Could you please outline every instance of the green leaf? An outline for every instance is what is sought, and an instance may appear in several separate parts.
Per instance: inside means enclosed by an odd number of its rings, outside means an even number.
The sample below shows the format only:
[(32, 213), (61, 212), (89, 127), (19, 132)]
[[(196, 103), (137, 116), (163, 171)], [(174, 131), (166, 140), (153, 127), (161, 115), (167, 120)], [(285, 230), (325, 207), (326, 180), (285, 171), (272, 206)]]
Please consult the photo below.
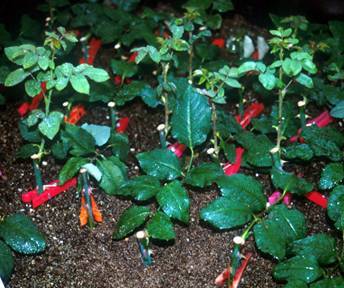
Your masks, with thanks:
[(185, 223), (189, 223), (189, 212), (190, 202), (187, 193), (179, 181), (174, 181), (165, 185), (162, 189), (156, 196), (156, 198), (162, 210), (170, 217), (181, 221)]
[(26, 69), (27, 69), (33, 66), (37, 63), (38, 59), (38, 55), (36, 53), (32, 52), (27, 52), (24, 57), (23, 60), (23, 68)]
[(344, 168), (343, 163), (330, 163), (323, 169), (319, 183), (319, 188), (324, 190), (329, 189), (331, 189), (341, 182), (344, 178)]
[(239, 74), (243, 74), (248, 72), (251, 71), (256, 70), (257, 65), (256, 62), (252, 61), (249, 61), (245, 62), (239, 66), (238, 71)]
[(66, 163), (61, 170), (59, 174), (59, 181), (60, 185), (64, 184), (65, 182), (75, 176), (78, 172), (82, 166), (88, 163), (88, 159), (79, 157), (71, 157)]
[(129, 77), (131, 77), (137, 74), (138, 70), (138, 66), (134, 63), (125, 61), (117, 60), (111, 60), (111, 67), (114, 74), (122, 76), (126, 78)]
[(116, 230), (112, 236), (116, 239), (121, 239), (123, 238), (145, 223), (146, 219), (148, 218), (151, 213), (149, 207), (139, 206), (134, 205), (129, 208), (123, 212), (123, 213), (120, 217), (117, 224)]
[(93, 136), (95, 140), (96, 145), (98, 146), (102, 146), (107, 143), (110, 137), (111, 129), (110, 127), (103, 125), (98, 125), (85, 123), (80, 127), (83, 129)]
[(259, 75), (259, 80), (261, 84), (262, 84), (265, 89), (270, 90), (274, 89), (277, 83), (277, 80), (273, 73), (267, 72), (266, 72), (264, 73)]
[(203, 188), (210, 185), (219, 177), (224, 175), (224, 173), (222, 167), (217, 164), (213, 163), (202, 163), (200, 166), (192, 168), (185, 178), (185, 183), (189, 184), (193, 186)]
[(112, 151), (113, 155), (117, 157), (121, 160), (124, 161), (127, 159), (129, 151), (129, 143), (128, 138), (125, 134), (121, 133), (113, 133), (110, 138), (109, 143), (111, 146)]
[(140, 0), (112, 0), (112, 4), (113, 3), (121, 9), (125, 11), (133, 11), (137, 6), (140, 2)]
[(335, 107), (332, 108), (330, 112), (331, 116), (335, 118), (342, 118), (340, 119), (344, 118), (344, 100), (343, 100), (339, 102), (338, 102)]
[(229, 229), (243, 225), (252, 219), (252, 212), (250, 208), (243, 203), (232, 201), (226, 197), (221, 197), (216, 199), (205, 207), (201, 209), (200, 214), (200, 218), (205, 221), (209, 223), (218, 229), (222, 230), (225, 229)]
[(35, 224), (26, 216), (22, 214), (12, 214), (14, 215), (7, 216), (4, 221), (0, 223), (0, 237), (15, 251), (19, 253), (26, 254), (35, 254), (41, 252), (46, 248), (46, 244), (43, 236), (38, 230)]
[(10, 279), (14, 266), (14, 260), (12, 255), (12, 251), (9, 248), (4, 242), (0, 241), (0, 260), (1, 258), (0, 265), (0, 279), (4, 281), (4, 284), (6, 284)]
[(330, 127), (326, 127), (320, 128), (315, 125), (311, 125), (313, 126), (305, 127), (302, 131), (301, 135), (305, 140), (308, 145), (310, 145), (313, 151), (316, 156), (324, 156), (334, 161), (340, 161), (344, 158), (341, 149), (344, 143), (344, 135), (335, 129)]
[(98, 167), (102, 174), (102, 178), (100, 183), (100, 187), (103, 189), (106, 194), (111, 195), (117, 195), (120, 186), (125, 182), (125, 178), (126, 178), (124, 173), (120, 166), (114, 161), (113, 160), (117, 158), (109, 157), (111, 158), (107, 159), (97, 160)]
[(144, 176), (140, 176), (136, 177), (125, 183), (120, 187), (120, 194), (123, 195), (130, 195), (136, 199), (138, 201), (145, 201), (152, 198), (153, 197), (161, 190), (161, 186), (159, 180), (156, 178), (151, 176), (143, 175)]
[(339, 276), (340, 277), (337, 277), (329, 279), (325, 279), (315, 282), (317, 283), (312, 283), (310, 286), (310, 288), (340, 288), (344, 287), (344, 281), (343, 277)]
[(285, 258), (287, 246), (293, 241), (303, 238), (306, 234), (306, 225), (304, 217), (302, 213), (295, 209), (288, 209), (285, 205), (281, 204), (273, 207), (268, 216), (268, 218), (255, 225), (254, 230), (254, 236), (258, 249), (265, 253), (267, 253), (279, 260)]
[(310, 89), (314, 87), (313, 82), (312, 78), (311, 78), (307, 75), (303, 73), (301, 73), (296, 77), (296, 81), (300, 84)]
[(32, 79), (25, 81), (25, 90), (28, 95), (32, 97), (33, 97), (40, 93), (41, 91), (41, 86), (40, 82)]
[(170, 219), (165, 213), (161, 212), (157, 212), (147, 224), (146, 228), (150, 237), (154, 239), (162, 240), (165, 241), (169, 241), (175, 239), (176, 236), (173, 227), (173, 225)]
[(174, 153), (167, 149), (156, 149), (149, 152), (145, 152), (141, 153), (136, 156), (139, 161), (141, 167), (148, 175), (156, 177), (161, 180), (172, 180), (181, 176), (181, 169), (178, 158)]
[(147, 50), (150, 57), (155, 63), (159, 63), (161, 59), (160, 60), (160, 55), (157, 49), (153, 46), (147, 46)]
[[(95, 68), (91, 66), (86, 64), (86, 66), (87, 65), (86, 69), (82, 71), (82, 74), (85, 76), (98, 83), (106, 81), (111, 78), (109, 76), (109, 75), (106, 70), (98, 68)], [(85, 64), (81, 64), (81, 65), (85, 65)]]
[(231, 202), (244, 204), (254, 213), (262, 211), (265, 208), (267, 200), (263, 192), (263, 188), (261, 184), (256, 180), (253, 177), (242, 174), (235, 174), (230, 176), (225, 176), (219, 177), (216, 181), (221, 191), (221, 195), (231, 200)]
[(296, 255), (308, 257), (315, 257), (320, 265), (326, 265), (331, 264), (337, 261), (336, 252), (336, 243), (335, 239), (331, 236), (323, 233), (319, 233), (311, 236), (306, 237), (306, 238), (294, 241), (291, 246), (290, 251), (293, 255)]
[(308, 285), (304, 282), (300, 280), (291, 280), (284, 286), (282, 287), (285, 288), (308, 288)]
[(74, 90), (80, 93), (85, 94), (89, 94), (90, 90), (90, 86), (85, 76), (81, 74), (75, 74), (70, 77), (70, 82)]
[(95, 152), (95, 140), (93, 136), (83, 129), (79, 127), (74, 125), (66, 124), (66, 128), (63, 132), (62, 137), (68, 141), (72, 147), (70, 153), (75, 156), (82, 156), (90, 154)]
[(85, 168), (90, 175), (96, 180), (97, 180), (99, 183), (102, 177), (102, 174), (98, 167), (92, 163), (88, 163), (83, 165), (82, 164), (82, 168)]
[(18, 68), (18, 69), (9, 73), (6, 78), (5, 83), (4, 83), (6, 87), (9, 87), (14, 86), (19, 83), (25, 80), (29, 75), (29, 73), (25, 71), (21, 68)]
[(285, 73), (289, 76), (294, 76), (298, 75), (301, 71), (302, 69), (302, 65), (300, 61), (288, 58), (287, 58), (283, 61), (282, 66), (282, 68)]
[(43, 118), (42, 122), (38, 125), (40, 132), (51, 140), (52, 140), (59, 131), (61, 122), (64, 116), (61, 112), (53, 111), (48, 116)]
[(217, 0), (213, 1), (213, 9), (216, 10), (221, 13), (227, 12), (234, 9), (234, 7), (232, 1), (228, 0)]
[(271, 173), (271, 178), (273, 183), (275, 187), (289, 192), (301, 195), (303, 195), (309, 192), (313, 189), (313, 185), (305, 180), (301, 178), (298, 177), (292, 173), (287, 172), (281, 169), (274, 167), (273, 166)]
[[(270, 152), (274, 145), (269, 139), (266, 135), (260, 135), (256, 136), (250, 132), (243, 132), (238, 135), (236, 140), (246, 149), (245, 156), (248, 162), (252, 165), (259, 167), (271, 167), (272, 163)], [(253, 142), (256, 145), (252, 145)]]
[(310, 257), (300, 256), (296, 256), (292, 258), (278, 264), (274, 267), (273, 274), (274, 278), (278, 280), (300, 280), (306, 283), (310, 283), (316, 280), (322, 276), (324, 272), (319, 266), (315, 257)]
[(39, 152), (39, 147), (38, 145), (30, 144), (26, 144), (21, 147), (20, 148), (16, 153), (16, 157), (18, 158), (27, 159), (25, 158), (30, 158), (30, 156)]
[(339, 185), (333, 189), (328, 200), (327, 213), (330, 219), (334, 221), (335, 223), (336, 228), (340, 230), (344, 230), (344, 224), (343, 220), (344, 216), (344, 185)]
[(294, 143), (283, 149), (283, 150), (285, 158), (290, 159), (296, 159), (307, 160), (305, 161), (312, 159), (314, 155), (313, 151), (309, 145), (308, 144), (304, 144)]
[(185, 92), (181, 97), (177, 99), (176, 107), (171, 120), (172, 132), (173, 137), (177, 139), (181, 143), (186, 145), (190, 148), (192, 148), (203, 143), (206, 139), (211, 127), (211, 110), (206, 98), (195, 91), (192, 86), (188, 86)]

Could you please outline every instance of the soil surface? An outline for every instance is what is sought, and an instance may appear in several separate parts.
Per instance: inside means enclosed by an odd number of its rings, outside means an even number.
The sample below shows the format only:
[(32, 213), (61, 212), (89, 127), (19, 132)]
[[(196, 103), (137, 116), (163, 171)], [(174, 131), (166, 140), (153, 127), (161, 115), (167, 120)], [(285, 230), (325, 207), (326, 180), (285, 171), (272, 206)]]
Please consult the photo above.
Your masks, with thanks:
[[(0, 144), (0, 165), (8, 181), (0, 180), (0, 216), (18, 212), (22, 212), (30, 216), (46, 236), (47, 248), (42, 254), (34, 256), (15, 255), (15, 271), (7, 288), (56, 287), (118, 288), (137, 287), (149, 288), (182, 287), (195, 287), (199, 288), (214, 287), (214, 278), (228, 265), (233, 237), (242, 231), (229, 231), (220, 233), (199, 222), (198, 211), (219, 194), (214, 187), (204, 191), (188, 189), (191, 202), (191, 218), (190, 225), (185, 227), (177, 224), (175, 228), (177, 236), (175, 244), (166, 246), (152, 245), (154, 256), (154, 265), (146, 269), (142, 264), (136, 240), (133, 236), (121, 241), (112, 241), (112, 234), (120, 215), (132, 203), (127, 200), (107, 196), (100, 190), (95, 191), (96, 200), (104, 216), (104, 223), (97, 225), (95, 229), (80, 228), (78, 220), (80, 200), (74, 188), (52, 199), (46, 204), (34, 210), (28, 205), (21, 202), (21, 194), (34, 187), (34, 178), (30, 162), (15, 160), (15, 153), (22, 143), (17, 125), (19, 119), (16, 112), (16, 105), (10, 104), (0, 113), (0, 129), (1, 133)], [(155, 129), (161, 121), (162, 111), (149, 109), (139, 102), (134, 102), (121, 111), (119, 115), (131, 117), (128, 133), (132, 150), (128, 163), (130, 177), (140, 173), (134, 157), (135, 153), (152, 149), (158, 146), (159, 137)], [(252, 251), (253, 255), (246, 270), (240, 288), (281, 287), (272, 280), (271, 272), (274, 264), (272, 260), (257, 253), (251, 238), (246, 244), (244, 251)], [(295, 199), (296, 207), (306, 214), (309, 233), (324, 232), (331, 230), (324, 210), (302, 199)], [(43, 169), (45, 182), (56, 179), (61, 166), (48, 157), (48, 165)], [(105, 109), (89, 109), (93, 111), (84, 120), (94, 123), (108, 123)], [(269, 180), (266, 175), (252, 174), (263, 182), (268, 196), (271, 192)], [(309, 174), (322, 167), (316, 167), (308, 167)]]

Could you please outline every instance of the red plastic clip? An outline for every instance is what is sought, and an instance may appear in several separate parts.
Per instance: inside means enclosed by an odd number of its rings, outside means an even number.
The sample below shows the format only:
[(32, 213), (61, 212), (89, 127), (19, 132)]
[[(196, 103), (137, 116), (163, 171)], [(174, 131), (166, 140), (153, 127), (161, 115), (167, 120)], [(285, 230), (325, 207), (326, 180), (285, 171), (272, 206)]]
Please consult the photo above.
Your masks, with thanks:
[(47, 83), (43, 82), (41, 84), (41, 92), (35, 96), (34, 97), (32, 100), (31, 105), (29, 102), (25, 102), (20, 105), (17, 110), (19, 115), (22, 117), (23, 117), (29, 112), (38, 108), (41, 101), (44, 97), (44, 95), (46, 91), (46, 84)]
[(225, 44), (225, 39), (223, 38), (214, 38), (212, 41), (212, 45), (217, 46), (219, 48), (224, 48)]
[(37, 189), (34, 189), (26, 193), (22, 194), (22, 200), (24, 203), (28, 203), (32, 202), (33, 209), (38, 207), (49, 200), (50, 199), (67, 190), (72, 187), (76, 186), (78, 180), (74, 177), (62, 185), (60, 187), (58, 184), (59, 180), (55, 180), (43, 186), (44, 191), (42, 192), (44, 193), (38, 194), (38, 193)]
[(325, 209), (327, 208), (328, 201), (326, 197), (322, 194), (316, 191), (314, 191), (307, 193), (305, 196), (308, 200)]
[[(237, 270), (234, 276), (234, 278), (231, 286), (229, 287), (233, 288), (237, 288), (239, 284), (242, 277), (243, 273), (246, 268), (248, 264), (248, 262), (252, 256), (252, 253), (248, 252), (245, 256), (240, 266)], [(224, 285), (225, 285), (226, 281), (229, 281), (230, 273), (229, 274), (229, 269), (227, 268), (216, 278), (215, 283), (216, 286), (220, 287)]]
[(102, 44), (101, 40), (94, 38), (92, 38), (89, 43), (89, 45), (87, 59), (83, 58), (82, 57), (79, 61), (80, 64), (86, 63), (92, 65), (94, 62), (96, 56)]
[(125, 133), (125, 132), (127, 129), (129, 122), (129, 118), (127, 117), (123, 117), (118, 120), (117, 127), (116, 129), (117, 133)]
[(167, 149), (171, 150), (178, 158), (181, 158), (182, 157), (184, 152), (186, 148), (186, 146), (185, 145), (178, 142), (177, 142), (173, 144), (172, 144), (167, 147)]
[(250, 123), (252, 119), (253, 118), (257, 117), (262, 113), (264, 109), (264, 105), (262, 103), (256, 102), (254, 103), (253, 103), (245, 109), (244, 114), (242, 118), (238, 115), (236, 118), (237, 122), (244, 128), (246, 128)]

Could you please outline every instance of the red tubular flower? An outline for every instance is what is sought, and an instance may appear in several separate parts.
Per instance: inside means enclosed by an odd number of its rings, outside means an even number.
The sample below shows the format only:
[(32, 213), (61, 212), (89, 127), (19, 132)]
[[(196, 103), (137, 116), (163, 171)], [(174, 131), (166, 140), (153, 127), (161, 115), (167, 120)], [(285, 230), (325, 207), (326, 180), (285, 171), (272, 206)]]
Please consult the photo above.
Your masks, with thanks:
[(20, 116), (20, 117), (24, 117), (29, 111), (30, 107), (30, 104), (27, 102), (22, 103), (18, 108), (17, 111)]
[(182, 157), (184, 152), (186, 148), (186, 146), (185, 145), (178, 142), (175, 143), (170, 145), (166, 148), (168, 149), (174, 153), (178, 158), (181, 158)]
[(131, 54), (129, 58), (128, 62), (135, 62), (136, 58), (138, 54), (138, 52), (135, 52)]
[[(234, 278), (230, 287), (231, 288), (237, 288), (239, 284), (242, 277), (243, 273), (246, 268), (248, 264), (248, 262), (252, 256), (252, 253), (248, 252), (245, 256), (241, 263), (240, 267), (237, 270), (234, 276)], [(224, 285), (225, 285), (226, 281), (229, 281), (230, 273), (229, 274), (229, 269), (226, 269), (216, 278), (215, 283), (216, 286), (221, 287)]]
[(237, 149), (236, 147), (236, 155), (235, 162), (231, 164), (231, 163), (226, 164), (223, 168), (225, 174), (229, 176), (235, 174), (239, 171), (241, 164), (242, 156), (244, 152), (244, 150), (242, 147), (238, 147)]
[(217, 46), (219, 48), (224, 48), (225, 44), (225, 39), (223, 38), (214, 38), (212, 41), (212, 45)]
[(129, 122), (129, 118), (127, 117), (123, 117), (125, 118), (120, 118), (117, 124), (117, 128), (116, 129), (117, 133), (125, 133), (125, 132), (127, 129)]
[(73, 107), (70, 112), (69, 117), (65, 117), (64, 121), (67, 123), (72, 124), (77, 124), (82, 117), (86, 114), (86, 111), (83, 105), (79, 104)]
[[(307, 122), (307, 126), (313, 125), (314, 124), (318, 126), (320, 128), (326, 127), (326, 126), (334, 121), (334, 119), (332, 118), (327, 110), (325, 110), (325, 111), (315, 118), (310, 120)], [(297, 135), (293, 136), (288, 140), (293, 143), (298, 141), (302, 143), (304, 143), (304, 139), (301, 137), (300, 136), (302, 132), (302, 129), (300, 128), (297, 133)]]
[(94, 62), (96, 56), (102, 44), (101, 40), (95, 38), (91, 38), (90, 42), (89, 43), (88, 51), (86, 60), (84, 57), (79, 60), (80, 65), (81, 64), (86, 63), (92, 65)]
[(308, 200), (325, 209), (327, 208), (328, 201), (326, 197), (322, 194), (316, 191), (314, 191), (307, 193), (305, 196)]
[(246, 128), (250, 123), (252, 119), (253, 118), (257, 117), (262, 113), (264, 109), (264, 105), (262, 103), (256, 102), (254, 103), (253, 103), (245, 109), (244, 114), (242, 118), (238, 116), (236, 118), (240, 125), (244, 128)]

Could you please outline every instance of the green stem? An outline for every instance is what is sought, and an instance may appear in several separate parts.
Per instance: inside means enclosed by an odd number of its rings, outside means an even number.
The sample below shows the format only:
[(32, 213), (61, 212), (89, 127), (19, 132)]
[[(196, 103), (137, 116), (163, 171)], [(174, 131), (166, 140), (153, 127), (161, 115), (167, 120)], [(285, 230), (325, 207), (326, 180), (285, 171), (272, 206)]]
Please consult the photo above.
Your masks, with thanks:
[[(168, 92), (165, 91), (162, 97), (162, 101), (164, 105), (165, 123), (165, 137), (167, 137), (170, 128), (169, 125), (169, 116), (170, 112), (169, 109)], [(162, 64), (163, 76), (163, 80), (165, 85), (167, 85), (167, 77), (169, 69), (169, 63), (164, 63)]]
[(190, 146), (191, 154), (190, 159), (188, 164), (187, 173), (189, 172), (192, 166), (192, 165), (194, 158), (194, 149), (191, 147)]
[(260, 221), (261, 219), (257, 217), (254, 217), (254, 219), (248, 226), (244, 231), (241, 236), (245, 241), (248, 238), (250, 231), (256, 223)]
[(216, 158), (218, 158), (219, 150), (218, 140), (217, 135), (217, 120), (216, 107), (215, 103), (211, 101), (212, 113), (212, 125), (213, 133), (214, 147), (215, 153), (214, 153)]
[(112, 131), (116, 131), (117, 120), (116, 111), (115, 109), (111, 107), (110, 110), (110, 115), (111, 121)]
[(38, 191), (38, 194), (44, 193), (42, 192), (44, 191), (43, 186), (42, 175), (38, 164), (39, 160), (33, 160), (33, 167), (35, 179)]
[(189, 55), (189, 74), (188, 78), (191, 83), (193, 79), (192, 71), (193, 73), (193, 44), (191, 43), (192, 33), (193, 32), (189, 32), (189, 42), (190, 44), (188, 53)]

